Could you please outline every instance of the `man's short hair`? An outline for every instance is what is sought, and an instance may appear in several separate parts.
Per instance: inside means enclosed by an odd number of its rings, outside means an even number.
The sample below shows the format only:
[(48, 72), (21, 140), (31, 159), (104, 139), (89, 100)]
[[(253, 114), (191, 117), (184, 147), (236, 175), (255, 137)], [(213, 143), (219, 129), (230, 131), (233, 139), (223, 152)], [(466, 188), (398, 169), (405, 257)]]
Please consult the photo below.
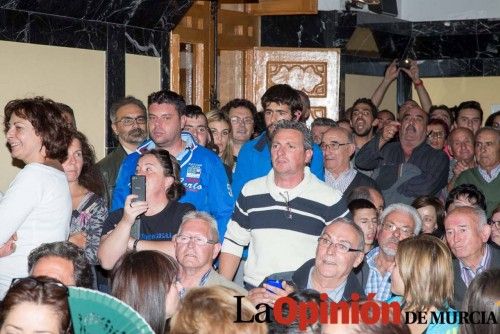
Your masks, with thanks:
[(369, 200), (359, 198), (361, 199), (355, 199), (348, 203), (348, 208), (352, 216), (357, 211), (363, 209), (372, 209), (378, 212), (378, 211), (374, 204)]
[(136, 106), (142, 111), (145, 116), (147, 111), (147, 110), (145, 106), (142, 101), (138, 99), (133, 96), (129, 95), (114, 102), (111, 107), (109, 113), (110, 120), (112, 123), (116, 122), (116, 116), (118, 109), (119, 109), (124, 106), (131, 104)]
[[(372, 101), (371, 99), (367, 98), (358, 98), (353, 104), (352, 106), (353, 110), (355, 106), (361, 103), (366, 104), (370, 107), (372, 113), (372, 117), (375, 118), (376, 118), (378, 111), (378, 109)], [(352, 112), (351, 114), (351, 120), (352, 118)]]
[(286, 84), (278, 84), (269, 88), (264, 94), (261, 99), (261, 104), (264, 111), (268, 105), (268, 104), (272, 103), (283, 104), (288, 105), (291, 111), (293, 117), (295, 117), (296, 112), (300, 111), (301, 113), (303, 110), (303, 106), (302, 101), (299, 94), (295, 89), (290, 86)]
[(183, 115), (189, 118), (195, 118), (202, 117), (206, 119), (204, 120), (208, 123), (206, 116), (201, 107), (197, 105), (186, 105)]
[(333, 127), (337, 127), (337, 123), (332, 119), (324, 117), (320, 117), (315, 119), (314, 120), (311, 124), (311, 129), (315, 127), (316, 126), (324, 126)]
[(355, 231), (357, 235), (359, 240), (360, 240), (357, 246), (357, 249), (363, 250), (364, 248), (365, 241), (364, 237), (364, 233), (362, 229), (351, 220), (347, 218), (343, 217), (339, 217), (332, 220), (330, 224), (324, 227), (321, 234), (323, 234), (326, 229), (330, 226), (334, 225), (335, 224), (345, 224), (351, 226)]
[(419, 234), (421, 230), (422, 225), (422, 221), (420, 216), (417, 210), (411, 206), (401, 203), (394, 203), (385, 208), (381, 214), (380, 219), (380, 224), (384, 223), (386, 217), (390, 214), (397, 211), (405, 213), (411, 216), (411, 217), (415, 223), (414, 234), (415, 236)]
[(296, 130), (302, 133), (304, 138), (303, 142), (305, 150), (312, 150), (313, 144), (313, 139), (311, 131), (307, 127), (304, 123), (296, 121), (290, 120), (281, 120), (276, 123), (275, 129), (272, 134), (272, 139), (277, 134), (279, 130), (287, 129), (291, 129)]
[(171, 104), (175, 106), (175, 108), (179, 115), (179, 117), (183, 115), (185, 111), (186, 105), (184, 98), (180, 95), (175, 92), (168, 90), (161, 90), (148, 95), (148, 109), (153, 103), (162, 104)]
[(205, 221), (209, 226), (211, 238), (211, 240), (219, 242), (218, 232), (218, 228), (216, 220), (209, 213), (202, 211), (190, 211), (184, 215), (181, 223), (178, 230), (180, 232), (185, 224), (189, 221), (197, 219), (200, 220)]
[(463, 196), (475, 206), (482, 209), (482, 210), (486, 210), (486, 202), (484, 194), (473, 184), (461, 184), (452, 189), (449, 193), (446, 199), (445, 207), (445, 211), (448, 211), (449, 206), (456, 200)]
[(367, 186), (359, 186), (355, 188), (347, 195), (347, 203), (349, 203), (357, 199), (364, 199), (369, 201), (373, 203), (373, 199), (371, 196), (371, 191), (374, 191), (380, 194), (380, 195), (383, 199), (382, 193), (381, 195), (380, 191), (375, 188)]
[(28, 270), (30, 273), (35, 265), (41, 258), (50, 257), (57, 257), (65, 259), (69, 261), (73, 264), (73, 273), (76, 287), (92, 288), (93, 282), (93, 274), (90, 263), (86, 258), (84, 250), (80, 249), (79, 247), (68, 241), (63, 241), (61, 242), (45, 243), (34, 249), (30, 253), (28, 257)]
[(482, 124), (483, 118), (483, 111), (479, 102), (472, 100), (468, 101), (465, 101), (459, 104), (459, 105), (456, 110), (455, 120), (456, 118), (457, 120), (459, 115), (462, 109), (474, 109), (479, 111), (480, 113), (480, 121)]
[(500, 130), (496, 129), (492, 127), (488, 127), (484, 126), (486, 127), (482, 127), (476, 132), (474, 140), (476, 141), (478, 135), (484, 132), (490, 132), (494, 133), (497, 137), (497, 142), (500, 138)]
[(232, 100), (227, 103), (221, 108), (221, 112), (225, 113), (229, 118), (229, 113), (231, 109), (241, 107), (248, 109), (252, 114), (253, 118), (257, 114), (257, 110), (254, 104), (250, 101), (246, 99), (241, 99), (237, 98)]
[(429, 117), (432, 117), (433, 112), (436, 110), (445, 110), (449, 116), (451, 124), (452, 123), (454, 122), (454, 117), (453, 113), (449, 107), (445, 105), (432, 105), (430, 109), (429, 110)]

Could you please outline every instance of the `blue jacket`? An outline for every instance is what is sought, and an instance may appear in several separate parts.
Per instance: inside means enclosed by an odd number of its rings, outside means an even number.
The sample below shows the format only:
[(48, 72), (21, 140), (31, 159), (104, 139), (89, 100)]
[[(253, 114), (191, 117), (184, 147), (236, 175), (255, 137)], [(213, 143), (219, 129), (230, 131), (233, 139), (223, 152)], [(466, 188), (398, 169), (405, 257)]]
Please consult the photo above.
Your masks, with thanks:
[[(219, 232), (219, 240), (223, 240), (227, 224), (232, 214), (234, 206), (234, 200), (231, 193), (231, 188), (228, 182), (226, 173), (222, 163), (217, 155), (204, 147), (197, 145), (191, 134), (183, 132), (181, 136), (183, 141), (187, 143), (186, 148), (177, 158), (180, 165), (180, 175), (181, 181), (186, 189), (185, 195), (180, 198), (178, 202), (189, 203), (193, 204), (198, 211), (205, 211), (210, 213), (217, 221)], [(125, 199), (130, 193), (130, 177), (135, 174), (136, 166), (142, 152), (157, 147), (152, 140), (148, 140), (139, 147), (135, 152), (128, 155), (123, 161), (118, 174), (115, 189), (113, 193), (113, 197), (111, 210), (113, 211), (123, 207)]]
[[(244, 144), (241, 149), (238, 156), (232, 184), (233, 194), (237, 199), (243, 187), (248, 181), (267, 175), (272, 168), (272, 165), (269, 141), (267, 137), (267, 132), (264, 132), (256, 138)], [(322, 153), (318, 145), (314, 144), (313, 149), (313, 154), (310, 166), (311, 172), (322, 181), (324, 180), (324, 173)]]

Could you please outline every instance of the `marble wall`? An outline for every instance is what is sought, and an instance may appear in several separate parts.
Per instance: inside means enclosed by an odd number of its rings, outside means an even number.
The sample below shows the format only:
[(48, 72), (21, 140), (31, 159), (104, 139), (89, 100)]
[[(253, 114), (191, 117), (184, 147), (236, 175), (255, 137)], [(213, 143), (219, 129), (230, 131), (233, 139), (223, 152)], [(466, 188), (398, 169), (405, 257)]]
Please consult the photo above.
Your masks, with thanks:
[[(421, 77), (437, 77), (500, 76), (500, 20), (476, 20), (413, 22), (403, 21), (387, 16), (358, 12), (321, 11), (316, 15), (270, 16), (262, 17), (261, 34), (262, 46), (313, 47), (334, 47), (342, 49), (341, 68), (341, 84), (340, 105), (343, 105), (342, 80), (346, 74), (382, 76), (388, 63), (393, 59), (407, 57), (418, 59)], [(365, 27), (370, 29), (379, 51), (376, 57), (367, 57), (355, 51), (348, 52), (345, 47), (356, 27)], [(408, 83), (403, 83), (398, 91), (398, 103), (409, 97)]]
[[(161, 78), (162, 88), (169, 88), (169, 32), (179, 21), (192, 4), (193, 0), (49, 0), (40, 1), (23, 0), (0, 0), (0, 40), (27, 43), (106, 51), (106, 114), (112, 102), (125, 95), (125, 53), (157, 57), (161, 59)], [(116, 144), (108, 123), (106, 138), (106, 147), (111, 150)]]

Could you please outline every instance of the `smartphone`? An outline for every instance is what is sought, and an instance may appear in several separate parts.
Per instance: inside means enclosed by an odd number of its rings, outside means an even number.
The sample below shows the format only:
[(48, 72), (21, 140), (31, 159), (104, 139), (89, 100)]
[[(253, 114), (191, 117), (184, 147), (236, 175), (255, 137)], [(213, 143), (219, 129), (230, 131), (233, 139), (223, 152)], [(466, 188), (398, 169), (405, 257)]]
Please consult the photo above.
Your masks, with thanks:
[(398, 62), (398, 67), (408, 69), (410, 69), (411, 65), (411, 60), (407, 58), (405, 59), (400, 59)]
[(131, 201), (137, 201), (145, 201), (146, 199), (146, 177), (143, 175), (132, 175), (131, 178), (131, 193), (136, 195), (139, 196)]
[[(278, 288), (283, 289), (282, 284), (283, 281), (282, 280), (278, 280), (268, 279), (263, 283), (269, 284), (267, 285), (273, 286)], [(267, 289), (267, 291), (274, 293), (271, 290)]]

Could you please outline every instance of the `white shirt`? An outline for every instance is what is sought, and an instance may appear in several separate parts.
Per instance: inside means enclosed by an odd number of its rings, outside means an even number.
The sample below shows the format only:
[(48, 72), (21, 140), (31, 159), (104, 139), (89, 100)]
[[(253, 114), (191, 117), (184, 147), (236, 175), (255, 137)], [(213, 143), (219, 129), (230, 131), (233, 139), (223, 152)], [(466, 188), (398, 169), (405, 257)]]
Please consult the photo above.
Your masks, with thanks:
[(39, 163), (32, 163), (27, 165), (19, 172), (0, 202), (0, 245), (4, 244), (16, 231), (17, 235), (16, 248), (14, 253), (5, 257), (0, 257), (0, 299), (2, 299), (13, 278), (23, 277), (27, 276), (27, 258), (31, 250), (37, 247), (43, 243), (67, 240), (69, 233), (69, 226), (72, 208), (72, 202), (68, 183), (64, 172)]

